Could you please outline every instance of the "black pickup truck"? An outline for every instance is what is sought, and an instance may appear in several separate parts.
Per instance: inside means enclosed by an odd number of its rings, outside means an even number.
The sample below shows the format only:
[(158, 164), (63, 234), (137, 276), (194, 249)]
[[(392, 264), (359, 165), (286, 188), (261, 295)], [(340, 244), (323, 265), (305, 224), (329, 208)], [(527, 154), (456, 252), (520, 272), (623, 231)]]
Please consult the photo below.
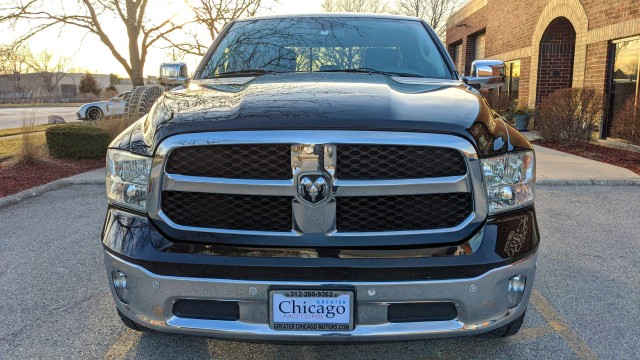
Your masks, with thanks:
[(535, 162), (532, 147), (525, 138), (491, 109), (478, 90), (499, 87), (504, 81), (502, 61), (476, 60), (469, 77), (461, 77), (432, 29), (420, 19), (386, 15), (326, 15), (257, 17), (233, 22), (221, 33), (191, 79), (159, 98), (147, 116), (136, 122), (111, 144), (107, 157), (107, 194), (109, 202), (102, 238), (106, 268), (117, 309), (124, 323), (130, 328), (249, 340), (322, 341), (398, 340), (482, 334), (506, 336), (516, 333), (523, 321), (534, 279), (539, 238), (534, 207)]

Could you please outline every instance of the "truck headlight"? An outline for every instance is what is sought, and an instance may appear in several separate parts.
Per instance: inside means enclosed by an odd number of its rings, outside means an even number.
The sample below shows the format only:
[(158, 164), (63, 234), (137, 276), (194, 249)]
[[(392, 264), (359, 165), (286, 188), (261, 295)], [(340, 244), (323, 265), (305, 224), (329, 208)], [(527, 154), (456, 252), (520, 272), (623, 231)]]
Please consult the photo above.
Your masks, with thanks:
[(146, 213), (148, 182), (152, 164), (152, 158), (138, 155), (126, 151), (118, 150), (107, 150), (107, 166), (106, 189), (107, 197), (112, 203)]
[(491, 215), (527, 206), (533, 204), (535, 199), (535, 158), (533, 152), (527, 151), (499, 156), (485, 159), (482, 159), (482, 165), (489, 206), (489, 214)]

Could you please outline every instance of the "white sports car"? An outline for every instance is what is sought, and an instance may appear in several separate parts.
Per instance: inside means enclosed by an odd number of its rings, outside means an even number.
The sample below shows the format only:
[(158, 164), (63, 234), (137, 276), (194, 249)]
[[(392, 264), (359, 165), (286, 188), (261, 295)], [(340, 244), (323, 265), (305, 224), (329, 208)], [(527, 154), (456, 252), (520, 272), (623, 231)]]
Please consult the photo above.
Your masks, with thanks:
[(103, 101), (88, 103), (81, 106), (76, 113), (78, 119), (92, 121), (99, 120), (106, 117), (124, 114), (126, 101), (132, 91), (127, 91), (116, 96), (107, 101)]

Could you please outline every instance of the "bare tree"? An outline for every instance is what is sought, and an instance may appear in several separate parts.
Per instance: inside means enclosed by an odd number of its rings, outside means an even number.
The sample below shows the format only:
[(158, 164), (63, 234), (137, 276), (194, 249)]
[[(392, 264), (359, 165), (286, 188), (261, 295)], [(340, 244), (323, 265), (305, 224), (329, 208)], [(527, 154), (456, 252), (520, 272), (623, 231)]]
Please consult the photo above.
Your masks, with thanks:
[[(181, 57), (187, 54), (200, 56), (204, 55), (213, 41), (224, 27), (234, 20), (243, 17), (250, 17), (255, 15), (259, 10), (266, 9), (263, 0), (192, 0), (191, 9), (194, 15), (194, 20), (188, 25), (183, 27), (183, 31), (179, 41), (175, 35), (171, 37), (164, 37), (171, 44), (170, 49), (176, 50)], [(179, 57), (174, 54), (173, 58)], [(206, 34), (209, 36), (202, 36)]]
[(44, 51), (42, 53), (35, 55), (28, 56), (26, 59), (26, 64), (30, 71), (40, 78), (43, 83), (43, 87), (46, 92), (50, 94), (53, 94), (61, 80), (69, 74), (71, 59), (67, 57), (59, 56), (54, 56), (52, 52)]
[(378, 13), (391, 12), (388, 2), (381, 0), (324, 0), (322, 7), (325, 12), (355, 12)]
[(0, 46), (0, 77), (7, 79), (11, 84), (15, 92), (19, 93), (23, 92), (22, 75), (28, 71), (27, 60), (30, 55), (29, 49), (24, 47), (17, 48), (11, 45)]
[[(72, 26), (86, 31), (97, 36), (108, 49), (117, 61), (122, 65), (132, 81), (134, 86), (144, 85), (143, 71), (149, 48), (159, 40), (185, 25), (173, 23), (173, 16), (152, 20), (147, 15), (148, 0), (77, 0), (77, 5), (68, 10), (64, 5), (58, 6), (46, 0), (0, 0), (0, 24), (7, 24), (14, 26), (21, 21), (28, 20), (31, 25), (31, 31), (17, 39), (18, 46), (36, 34), (60, 26)], [(110, 31), (109, 27), (104, 25), (106, 21), (116, 18), (127, 31), (128, 54), (121, 53), (114, 44), (120, 40)]]
[(440, 39), (444, 37), (446, 30), (446, 21), (462, 4), (465, 0), (398, 0), (396, 4), (399, 12), (405, 15), (418, 17), (424, 19), (436, 32)]

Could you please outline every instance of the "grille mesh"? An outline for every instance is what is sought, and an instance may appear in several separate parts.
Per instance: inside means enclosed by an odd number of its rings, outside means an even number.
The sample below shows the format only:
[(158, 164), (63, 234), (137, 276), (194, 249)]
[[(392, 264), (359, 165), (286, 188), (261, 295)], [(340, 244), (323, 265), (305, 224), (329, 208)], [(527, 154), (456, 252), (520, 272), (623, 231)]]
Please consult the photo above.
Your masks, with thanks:
[(174, 222), (180, 225), (198, 227), (237, 230), (270, 231), (290, 231), (292, 227), (292, 212), (291, 208), (292, 198), (275, 196), (256, 196), (167, 191), (162, 192), (162, 208), (165, 214)]
[(337, 230), (345, 232), (391, 231), (437, 229), (453, 227), (459, 224), (472, 213), (472, 198), (470, 193), (445, 193), (443, 194), (436, 194), (368, 197), (347, 197), (337, 198)]
[(246, 179), (282, 180), (292, 178), (291, 165), (291, 146), (286, 144), (239, 144), (235, 145), (219, 145), (182, 147), (174, 149), (169, 155), (166, 167), (167, 173), (194, 176)]
[[(471, 193), (445, 193), (439, 194), (384, 196), (336, 197), (336, 227), (339, 232), (398, 231), (439, 229), (457, 226), (473, 212), (473, 202)], [(292, 228), (292, 196), (260, 196), (171, 191), (163, 191), (161, 201), (163, 212), (176, 224), (193, 227), (235, 230), (289, 232)], [(467, 171), (464, 155), (459, 150), (437, 147), (376, 144), (339, 144), (336, 150), (337, 161), (336, 165), (337, 177), (344, 180), (386, 180), (428, 178), (465, 175)], [(178, 147), (171, 151), (166, 162), (166, 172), (181, 175), (241, 179), (284, 180), (291, 179), (291, 144), (232, 144)]]
[(445, 148), (417, 146), (373, 145), (350, 144), (337, 146), (337, 177), (344, 180), (385, 179), (402, 179), (439, 177), (463, 175), (466, 173), (466, 164), (463, 155), (457, 150)]

